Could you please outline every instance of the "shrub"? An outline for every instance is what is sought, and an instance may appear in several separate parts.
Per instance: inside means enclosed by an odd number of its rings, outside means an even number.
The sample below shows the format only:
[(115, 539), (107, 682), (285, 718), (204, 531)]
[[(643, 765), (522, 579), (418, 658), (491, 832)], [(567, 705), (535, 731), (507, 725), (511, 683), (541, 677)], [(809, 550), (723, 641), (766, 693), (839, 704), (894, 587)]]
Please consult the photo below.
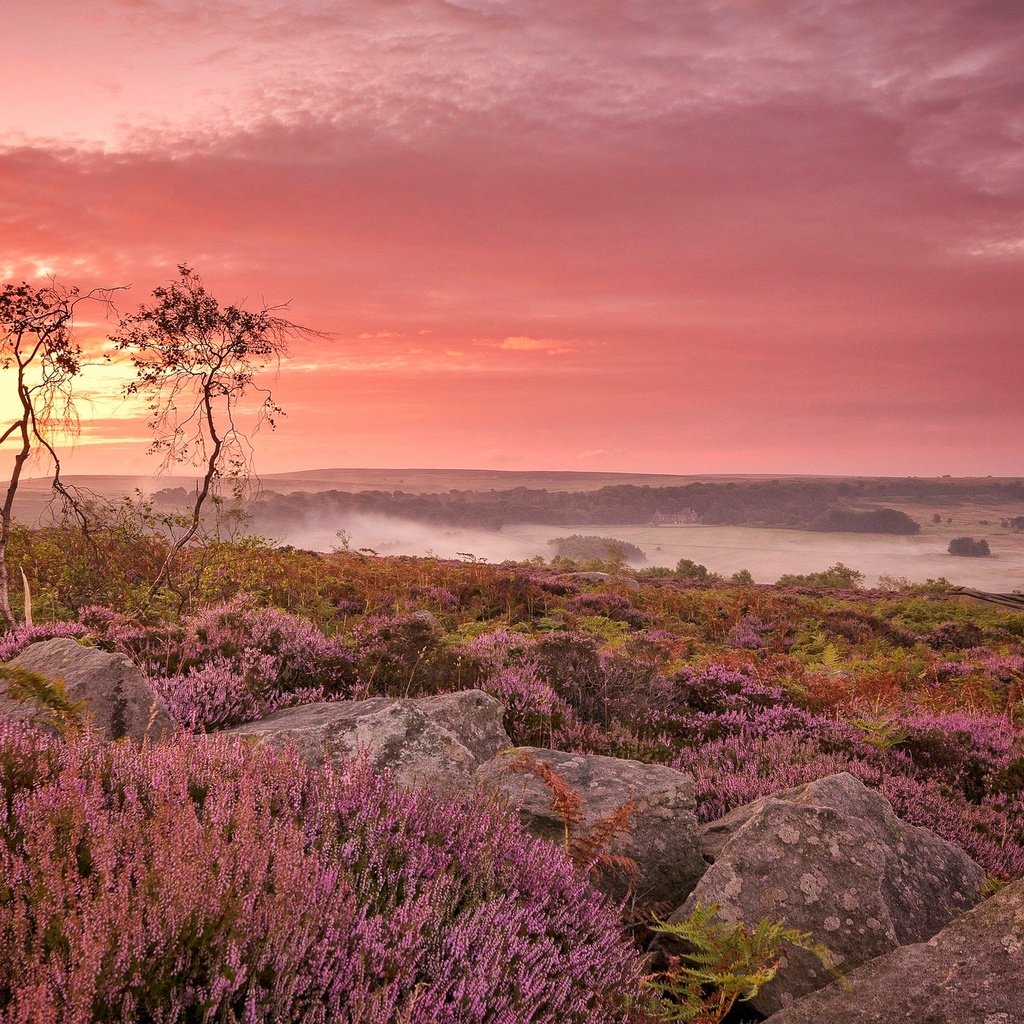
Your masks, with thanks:
[(101, 744), (87, 735), (60, 741), (2, 725), (0, 745), (0, 1019), (6, 1024), (152, 1021), (346, 1021), (352, 1024), (471, 1024), (495, 1021), (609, 1024), (631, 1020), (628, 1003), (639, 996), (641, 959), (622, 934), (616, 908), (592, 889), (556, 846), (524, 836), (517, 822), (493, 806), (399, 790), (361, 763), (323, 774), (306, 771), (293, 756), (189, 737), (141, 750), (129, 744)]
[(14, 658), (32, 643), (59, 637), (68, 637), (79, 640), (90, 632), (86, 626), (76, 622), (55, 622), (31, 626), (21, 625), (0, 636), (0, 662), (5, 662)]
[[(310, 621), (272, 608), (258, 609), (243, 597), (205, 610), (186, 620), (180, 631), (136, 630), (119, 623), (108, 627), (108, 637), (119, 638), (152, 673), (154, 683), (176, 720), (188, 729), (199, 732), (255, 720), (283, 707), (336, 697), (351, 696), (356, 687), (356, 659), (342, 638), (327, 636)], [(98, 612), (91, 610), (91, 620), (99, 622)]]
[(864, 574), (838, 561), (824, 571), (806, 574), (785, 574), (778, 579), (777, 586), (804, 586), (837, 589), (858, 589), (863, 585)]
[(602, 616), (614, 621), (621, 622), (638, 629), (642, 628), (650, 624), (650, 617), (637, 608), (627, 599), (618, 595), (606, 593), (594, 593), (592, 594), (580, 594), (566, 603), (565, 612), (580, 616)]
[(456, 657), (442, 644), (442, 635), (431, 613), (422, 611), (399, 615), (380, 615), (367, 618), (354, 631), (355, 651), (361, 683), (365, 690), (401, 696), (435, 692), (449, 687), (457, 676)]
[(988, 543), (985, 539), (978, 539), (968, 536), (961, 536), (950, 541), (947, 549), (950, 554), (959, 556), (972, 557), (986, 557), (992, 555)]
[(710, 572), (707, 567), (690, 559), (684, 558), (677, 563), (675, 570), (675, 575), (681, 579), (699, 581), (711, 581), (721, 579), (718, 575)]
[(554, 547), (557, 556), (575, 561), (606, 561), (614, 563), (642, 563), (646, 561), (646, 556), (643, 550), (634, 544), (613, 538), (594, 535), (574, 535), (556, 538), (549, 541), (550, 545)]

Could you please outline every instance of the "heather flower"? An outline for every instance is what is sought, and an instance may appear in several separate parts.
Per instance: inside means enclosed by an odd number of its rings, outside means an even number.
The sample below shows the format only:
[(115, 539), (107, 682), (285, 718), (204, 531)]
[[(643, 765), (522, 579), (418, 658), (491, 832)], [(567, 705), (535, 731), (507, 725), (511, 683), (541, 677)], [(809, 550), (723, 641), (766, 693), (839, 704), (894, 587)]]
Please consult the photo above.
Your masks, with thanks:
[(551, 743), (554, 733), (572, 714), (571, 708), (540, 678), (536, 665), (528, 663), (520, 665), (509, 665), (482, 679), (477, 685), (498, 699), (506, 708), (504, 723), (507, 731), (517, 745), (543, 746)]
[(768, 627), (759, 617), (748, 614), (731, 627), (726, 637), (726, 642), (728, 646), (739, 649), (754, 650), (762, 650), (766, 645), (765, 634)]
[(89, 634), (89, 629), (80, 623), (63, 621), (30, 626), (20, 625), (0, 636), (0, 662), (6, 662), (17, 656), (29, 645), (36, 642), (61, 637), (79, 639)]
[(0, 894), (0, 1022), (11, 1024), (208, 1020), (437, 1024), (623, 1024), (632, 1019), (629, 1003), (639, 997), (642, 959), (622, 933), (617, 908), (594, 890), (556, 846), (526, 836), (513, 816), (473, 795), (460, 799), (399, 790), (360, 761), (320, 773), (305, 769), (292, 754), (185, 736), (153, 747), (100, 743), (88, 734), (61, 741), (0, 724)]

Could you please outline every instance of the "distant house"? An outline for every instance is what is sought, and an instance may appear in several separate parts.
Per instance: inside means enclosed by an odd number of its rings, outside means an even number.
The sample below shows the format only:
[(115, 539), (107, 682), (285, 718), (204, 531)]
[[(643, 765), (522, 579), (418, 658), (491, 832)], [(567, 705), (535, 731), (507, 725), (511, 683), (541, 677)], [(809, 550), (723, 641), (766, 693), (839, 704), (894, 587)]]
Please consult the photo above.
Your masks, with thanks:
[(670, 514), (664, 513), (655, 513), (650, 524), (656, 526), (669, 526), (693, 524), (699, 522), (697, 513), (691, 509), (685, 509), (675, 513)]

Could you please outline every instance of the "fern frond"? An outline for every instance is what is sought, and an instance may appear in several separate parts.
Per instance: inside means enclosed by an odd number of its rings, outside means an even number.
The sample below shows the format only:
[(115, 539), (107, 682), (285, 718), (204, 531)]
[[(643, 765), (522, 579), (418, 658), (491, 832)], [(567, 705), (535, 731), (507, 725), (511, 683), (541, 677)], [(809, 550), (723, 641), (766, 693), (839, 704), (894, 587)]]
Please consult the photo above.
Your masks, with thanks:
[(0, 664), (0, 680), (5, 684), (8, 695), (18, 703), (32, 703), (41, 714), (43, 720), (61, 733), (81, 727), (86, 707), (83, 702), (71, 699), (67, 694), (65, 680), (58, 678), (49, 678), (37, 672), (14, 665)]
[(633, 878), (637, 877), (639, 870), (635, 860), (627, 856), (608, 853), (608, 849), (616, 839), (629, 833), (632, 828), (632, 818), (636, 808), (635, 800), (630, 800), (596, 821), (585, 834), (571, 837), (569, 855), (576, 865), (598, 877), (608, 870), (619, 871)]
[(585, 820), (583, 810), (582, 799), (552, 767), (524, 750), (504, 769), (511, 774), (525, 775), (530, 774), (535, 775), (552, 795), (551, 807), (560, 817), (563, 823), (565, 853), (570, 854), (572, 828), (579, 826)]
[(720, 906), (697, 903), (687, 919), (671, 923), (655, 918), (651, 931), (666, 936), (684, 947), (684, 952), (670, 958), (667, 969), (649, 976), (646, 981), (659, 992), (663, 1003), (659, 1011), (665, 1021), (690, 1021), (699, 1024), (719, 1024), (736, 1003), (753, 999), (763, 987), (774, 979), (779, 969), (783, 945), (810, 952), (832, 971), (832, 957), (826, 946), (815, 942), (811, 933), (787, 927), (783, 922), (765, 918), (752, 928), (743, 923), (728, 925), (716, 919)]

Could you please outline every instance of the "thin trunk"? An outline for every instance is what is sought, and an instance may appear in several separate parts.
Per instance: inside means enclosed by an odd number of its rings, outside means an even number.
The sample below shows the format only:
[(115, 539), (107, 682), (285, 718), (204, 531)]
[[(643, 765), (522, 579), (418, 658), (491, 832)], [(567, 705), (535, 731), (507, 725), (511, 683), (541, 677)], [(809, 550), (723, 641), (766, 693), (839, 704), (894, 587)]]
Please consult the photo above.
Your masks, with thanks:
[(174, 560), (178, 554), (196, 534), (200, 526), (203, 506), (208, 497), (217, 474), (217, 468), (223, 446), (223, 440), (217, 432), (211, 396), (209, 388), (212, 382), (208, 379), (204, 392), (203, 401), (205, 417), (212, 444), (207, 463), (207, 468), (193, 506), (191, 523), (185, 533), (172, 545), (157, 577), (148, 592), (151, 601), (162, 584), (169, 583), (170, 571)]
[(13, 519), (13, 506), (23, 468), (31, 453), (31, 441), (28, 424), (29, 418), (30, 400), (25, 388), (23, 376), (23, 369), (19, 364), (19, 381), (18, 390), (23, 410), (19, 428), (22, 440), (22, 448), (15, 457), (12, 473), (3, 504), (0, 508), (0, 612), (10, 628), (18, 624), (10, 605), (10, 576), (7, 557)]

